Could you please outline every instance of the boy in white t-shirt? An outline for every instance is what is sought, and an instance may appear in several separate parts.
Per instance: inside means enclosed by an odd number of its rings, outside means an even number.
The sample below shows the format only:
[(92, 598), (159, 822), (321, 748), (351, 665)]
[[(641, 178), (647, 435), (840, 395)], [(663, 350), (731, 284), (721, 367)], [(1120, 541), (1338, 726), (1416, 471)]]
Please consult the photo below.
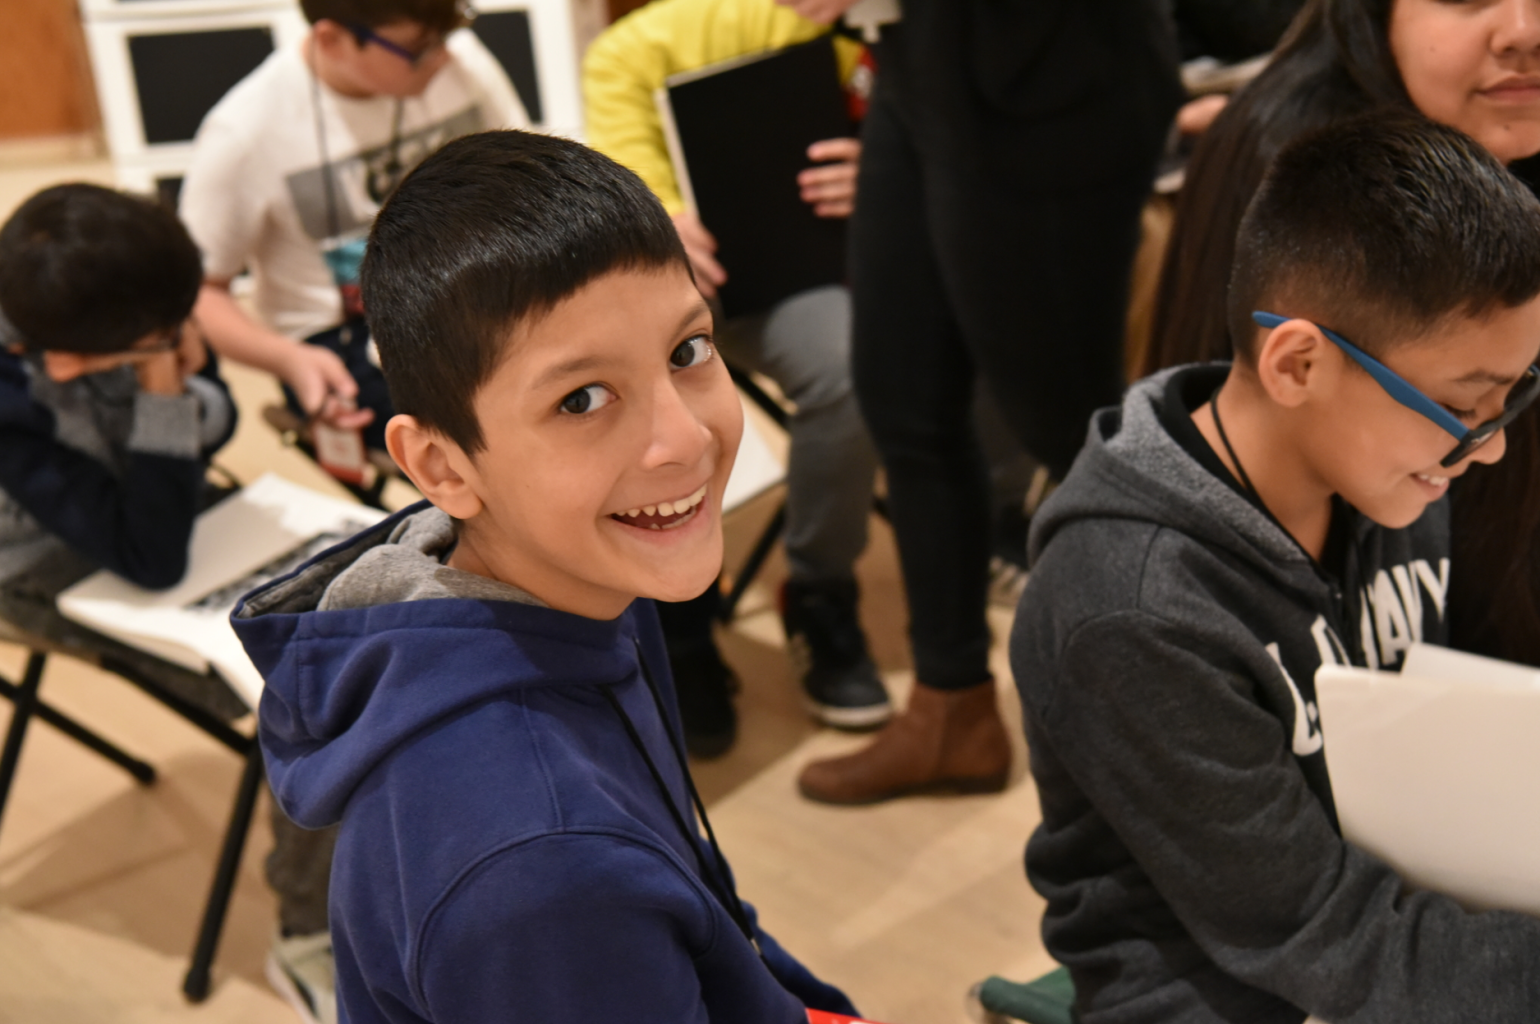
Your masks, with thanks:
[[(365, 239), (380, 205), (406, 173), (449, 139), (487, 129), (524, 126), (528, 120), (508, 78), (494, 58), (465, 27), (471, 15), (460, 0), (300, 0), (312, 28), (298, 46), (278, 50), (213, 107), (200, 128), (181, 196), (180, 215), (203, 255), (205, 279), (195, 311), (210, 346), (224, 357), (269, 371), (282, 381), (295, 411), (345, 429), (363, 428), (366, 445), (383, 449), (383, 427), (393, 413), (382, 375), (368, 357), (368, 336), (355, 281)], [(304, 832), (274, 812), (275, 847), (267, 863), (269, 881), (279, 896), (280, 928), (267, 974), (302, 1014), (321, 1022), (336, 1020), (327, 906), (333, 832)], [(236, 304), (229, 291), (230, 280), (245, 269), (255, 278), (255, 320)]]
[[(214, 106), (198, 132), (193, 163), (183, 184), (180, 214), (204, 255), (206, 280), (196, 310), (211, 346), (223, 356), (272, 372), (282, 380), (294, 411), (346, 428), (363, 428), (370, 447), (383, 448), (382, 429), (392, 412), (382, 376), (370, 361), (356, 277), (365, 237), (379, 206), (408, 171), (447, 140), (481, 130), (525, 126), (528, 119), (504, 71), (471, 32), (459, 31), (473, 17), (462, 0), (300, 0), (312, 28), (299, 45), (278, 50)], [(255, 278), (255, 320), (233, 301), (228, 285), (244, 269)]]

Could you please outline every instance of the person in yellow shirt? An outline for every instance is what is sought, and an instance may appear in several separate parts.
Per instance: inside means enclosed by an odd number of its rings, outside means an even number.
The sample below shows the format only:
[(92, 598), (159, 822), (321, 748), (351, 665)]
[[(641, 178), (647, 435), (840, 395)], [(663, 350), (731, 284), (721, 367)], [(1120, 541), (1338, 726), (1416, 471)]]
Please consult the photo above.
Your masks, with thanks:
[[(876, 458), (856, 403), (850, 375), (850, 300), (847, 288), (840, 285), (811, 289), (789, 297), (765, 312), (717, 321), (718, 341), (727, 359), (772, 377), (797, 407), (791, 419), (785, 547), (790, 571), (780, 604), (789, 645), (801, 669), (804, 694), (814, 717), (837, 728), (874, 728), (892, 716), (890, 701), (868, 651), (857, 617), (858, 592), (852, 566), (865, 547)], [(710, 300), (733, 272), (716, 259), (716, 244), (708, 228), (684, 204), (670, 161), (654, 94), (669, 76), (728, 59), (805, 42), (829, 30), (769, 0), (655, 0), (612, 24), (588, 49), (582, 68), (589, 145), (637, 173), (661, 200), (680, 233), (702, 293)], [(718, 597), (715, 586), (700, 599), (680, 605), (660, 605), (688, 744), (701, 757), (726, 752), (737, 731), (730, 698), (731, 675), (716, 650), (710, 627)], [(821, 217), (848, 217), (853, 209), (859, 140), (847, 138), (822, 141), (809, 149), (809, 168), (798, 177), (802, 196)], [(843, 75), (858, 78), (862, 46), (844, 38), (835, 41)]]

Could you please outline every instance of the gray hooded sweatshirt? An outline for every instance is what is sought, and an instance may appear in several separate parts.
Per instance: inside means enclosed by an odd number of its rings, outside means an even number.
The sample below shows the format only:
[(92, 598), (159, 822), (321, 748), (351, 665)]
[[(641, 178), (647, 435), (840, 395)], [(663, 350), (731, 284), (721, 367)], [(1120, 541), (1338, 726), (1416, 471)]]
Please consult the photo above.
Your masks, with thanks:
[(1309, 1012), (1332, 1024), (1516, 1023), (1540, 1021), (1540, 920), (1506, 912), (1468, 913), (1442, 895), (1409, 892), (1391, 868), (1340, 838), (1328, 775), (1330, 722), (1320, 720), (1312, 681), (1322, 662), (1398, 668), (1410, 641), (1443, 642), (1448, 569), (1448, 508), (1441, 500), (1406, 530), (1385, 530), (1341, 504), (1323, 565), (1312, 558), (1230, 478), (1187, 417), (1224, 380), (1224, 365), (1171, 370), (1132, 387), (1122, 406), (1100, 411), (1075, 467), (1032, 524), (1032, 576), (1020, 606), (1010, 646), (1044, 818), (1027, 847), (1028, 878), (1047, 901), (1043, 930), (1048, 950), (1073, 973), (1083, 1024), (1299, 1023)]

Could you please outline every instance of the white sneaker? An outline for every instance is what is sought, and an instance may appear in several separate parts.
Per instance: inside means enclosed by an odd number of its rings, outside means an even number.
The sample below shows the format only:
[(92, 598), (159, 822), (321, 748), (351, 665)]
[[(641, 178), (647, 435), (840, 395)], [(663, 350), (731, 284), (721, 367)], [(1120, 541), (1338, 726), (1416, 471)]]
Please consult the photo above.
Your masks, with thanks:
[(335, 988), (335, 965), (330, 934), (322, 933), (284, 938), (280, 934), (276, 936), (266, 961), (265, 974), (270, 984), (291, 1006), (305, 1024), (336, 1024), (338, 1018)]

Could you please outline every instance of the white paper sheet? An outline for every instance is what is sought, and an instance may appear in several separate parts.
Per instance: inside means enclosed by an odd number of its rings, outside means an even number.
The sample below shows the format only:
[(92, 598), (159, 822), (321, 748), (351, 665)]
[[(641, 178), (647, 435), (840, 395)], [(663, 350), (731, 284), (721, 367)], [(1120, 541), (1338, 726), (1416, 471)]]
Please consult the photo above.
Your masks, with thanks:
[(1400, 674), (1324, 665), (1317, 674), (1316, 686), (1334, 795), (1345, 838), (1389, 862), (1412, 886), (1446, 892), (1471, 908), (1505, 908), (1540, 914), (1540, 673), (1524, 667), (1417, 644)]
[(251, 574), (321, 534), (350, 534), (384, 518), (385, 513), (348, 501), (320, 494), (267, 473), (198, 518), (190, 544), (188, 572), (179, 585), (164, 591), (148, 591), (103, 570), (88, 577), (62, 593), (57, 603), (64, 616), (199, 673), (213, 665), (239, 695), (255, 709), (264, 684), (228, 623), (228, 616)]
[(729, 512), (785, 479), (785, 469), (759, 431), (745, 403), (744, 431), (734, 466), (723, 495), (723, 512)]

